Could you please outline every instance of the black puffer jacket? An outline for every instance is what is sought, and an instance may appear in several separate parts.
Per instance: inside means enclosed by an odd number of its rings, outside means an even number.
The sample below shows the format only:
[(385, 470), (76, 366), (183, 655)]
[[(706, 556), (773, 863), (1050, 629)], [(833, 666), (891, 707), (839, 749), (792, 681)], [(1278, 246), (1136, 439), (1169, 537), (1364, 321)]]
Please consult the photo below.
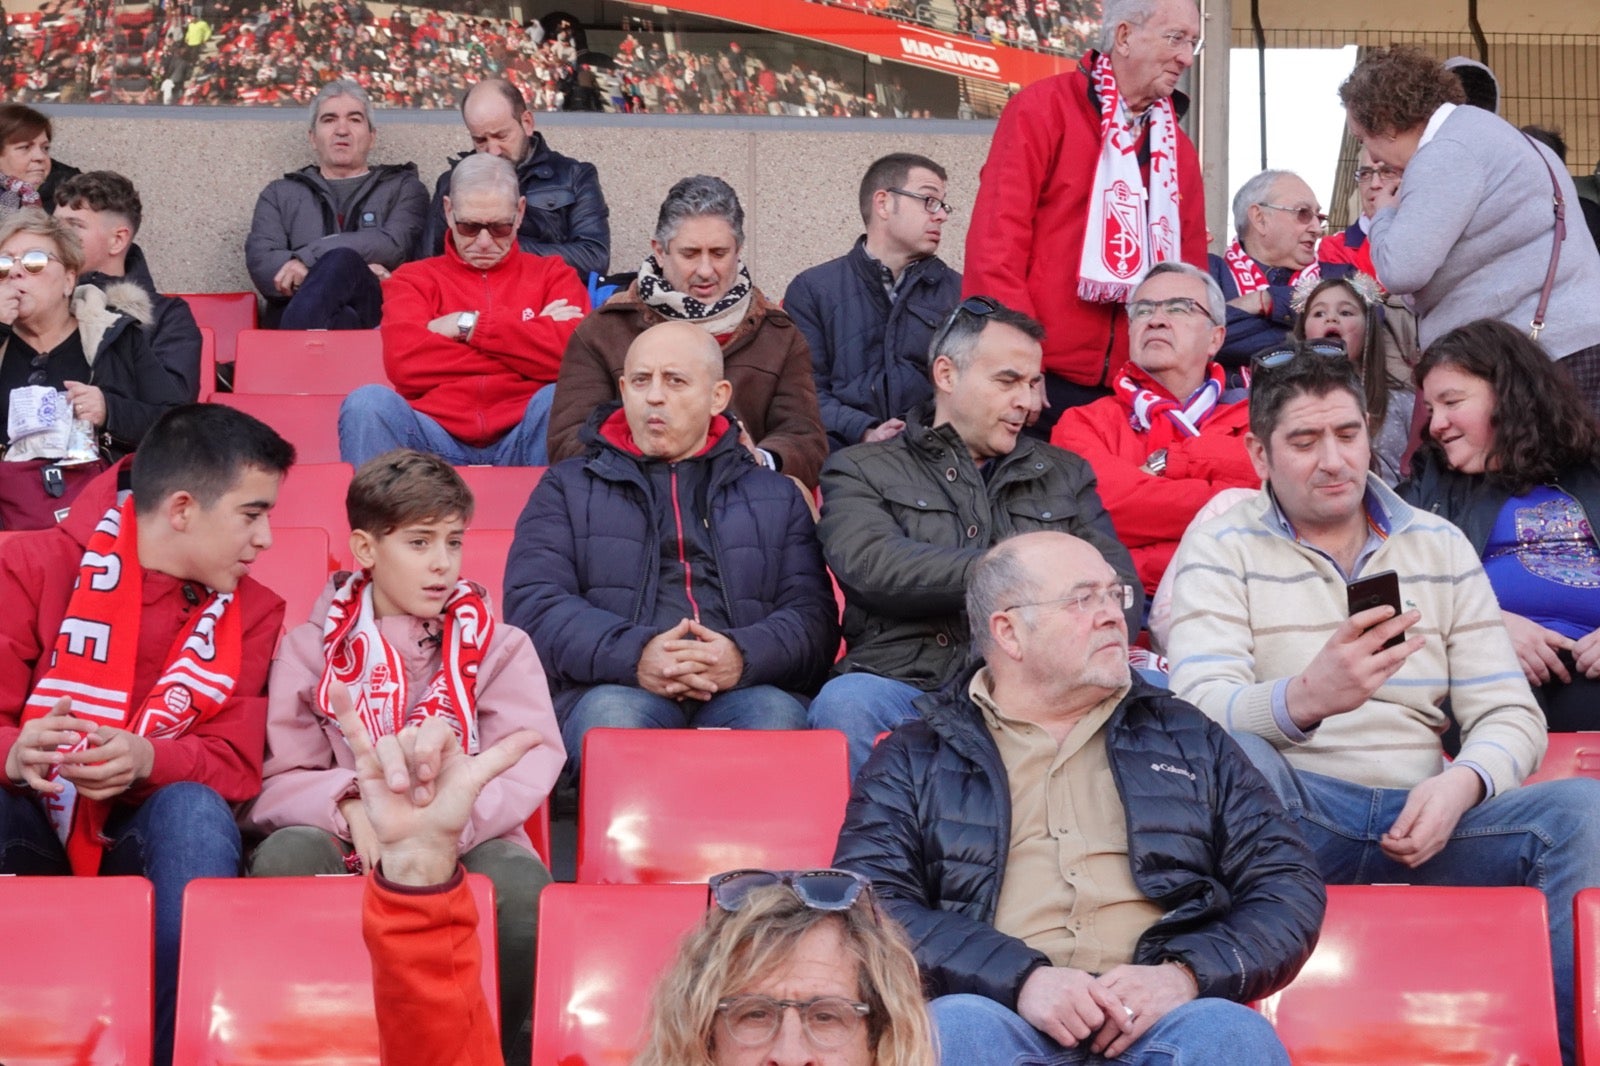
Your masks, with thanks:
[[(1195, 973), (1202, 995), (1244, 1002), (1269, 994), (1292, 979), (1315, 946), (1327, 897), (1312, 855), (1263, 778), (1226, 734), (1194, 707), (1138, 680), (1105, 726), (1108, 757), (1128, 818), (1129, 857), (1137, 887), (1167, 913), (1140, 938), (1133, 961), (1142, 965), (1178, 958)], [(880, 903), (907, 931), (931, 994), (977, 993), (1013, 1009), (1024, 980), (1049, 958), (992, 926), (1008, 855), (1011, 825), (1010, 792), (1000, 755), (967, 691), (970, 672), (947, 692), (919, 699), (922, 719), (901, 727), (879, 745), (855, 781), (833, 864), (869, 876)]]

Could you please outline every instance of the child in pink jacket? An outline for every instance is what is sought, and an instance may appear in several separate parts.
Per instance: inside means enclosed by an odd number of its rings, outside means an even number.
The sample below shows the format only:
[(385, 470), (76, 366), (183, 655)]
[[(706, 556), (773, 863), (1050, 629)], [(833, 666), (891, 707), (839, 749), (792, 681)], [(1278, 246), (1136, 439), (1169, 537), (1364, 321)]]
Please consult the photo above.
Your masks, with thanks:
[(362, 570), (334, 576), (308, 622), (291, 630), (282, 643), (270, 676), (266, 763), (262, 793), (245, 814), (245, 827), (265, 836), (249, 863), (253, 877), (332, 874), (374, 869), (381, 854), (359, 799), (353, 756), (329, 707), (329, 686), (344, 683), (373, 743), (432, 716), (444, 717), (470, 755), (518, 729), (533, 729), (544, 741), (482, 790), (458, 844), (465, 869), (488, 875), (496, 891), (502, 1046), (508, 1049), (530, 1016), (538, 893), (552, 878), (522, 827), (552, 788), (566, 758), (541, 664), (526, 633), (494, 620), (483, 588), (460, 579), (462, 541), (475, 506), (470, 490), (452, 467), (437, 456), (399, 449), (373, 459), (358, 469), (346, 497), (352, 552)]

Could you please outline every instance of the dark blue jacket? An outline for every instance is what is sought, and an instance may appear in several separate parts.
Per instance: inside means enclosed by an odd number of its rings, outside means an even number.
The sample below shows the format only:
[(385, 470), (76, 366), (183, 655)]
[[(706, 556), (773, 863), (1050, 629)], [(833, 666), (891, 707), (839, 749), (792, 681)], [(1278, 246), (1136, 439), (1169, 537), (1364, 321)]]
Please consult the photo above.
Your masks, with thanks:
[[(659, 497), (646, 466), (654, 463), (619, 443), (626, 433), (620, 410), (612, 406), (596, 413), (584, 430), (588, 455), (552, 465), (540, 481), (520, 518), (506, 569), (505, 619), (530, 634), (547, 674), (558, 713), (564, 713), (586, 687), (602, 684), (637, 685), (637, 665), (647, 643), (664, 628), (652, 624), (660, 590), (661, 514), (676, 502)], [(727, 418), (725, 430), (702, 455), (681, 462), (707, 464), (703, 499), (677, 500), (686, 520), (707, 531), (717, 568), (715, 583), (696, 585), (698, 593), (717, 585), (721, 614), (734, 622), (724, 633), (738, 646), (745, 663), (739, 686), (773, 685), (791, 692), (813, 693), (823, 680), (839, 644), (837, 610), (809, 508), (792, 480), (757, 465), (740, 443), (737, 423)]]
[[(1257, 266), (1267, 278), (1272, 307), (1271, 317), (1264, 317), (1248, 313), (1230, 305), (1226, 311), (1226, 334), (1224, 343), (1215, 358), (1226, 367), (1232, 369), (1246, 365), (1252, 356), (1271, 346), (1281, 343), (1289, 334), (1294, 322), (1291, 300), (1293, 292), (1288, 280), (1298, 271), (1287, 267), (1269, 267), (1257, 261)], [(1221, 289), (1226, 300), (1231, 301), (1238, 298), (1241, 293), (1231, 271), (1223, 257), (1211, 253), (1208, 257), (1209, 272)]]
[(879, 265), (867, 255), (863, 235), (848, 254), (804, 271), (793, 279), (785, 295), (784, 308), (803, 333), (810, 348), (819, 406), (832, 450), (859, 443), (867, 430), (891, 418), (904, 418), (911, 408), (933, 397), (927, 369), (927, 353), (933, 334), (960, 299), (962, 276), (935, 256), (908, 265), (901, 278), (898, 298), (891, 303), (879, 277)]
[[(1166, 912), (1139, 940), (1133, 962), (1150, 965), (1168, 958), (1180, 959), (1195, 973), (1201, 994), (1247, 1003), (1286, 985), (1315, 946), (1327, 897), (1313, 856), (1265, 780), (1231, 739), (1196, 708), (1138, 679), (1104, 727), (1108, 758), (1127, 815), (1130, 864), (1137, 888)], [(931, 995), (980, 994), (1014, 1010), (1019, 991), (1032, 970), (1050, 963), (1046, 955), (993, 927), (1011, 838), (1010, 788), (1000, 753), (967, 689), (975, 667), (946, 690), (917, 700), (921, 716), (881, 741), (856, 779), (833, 864), (871, 877), (878, 902), (907, 932)]]

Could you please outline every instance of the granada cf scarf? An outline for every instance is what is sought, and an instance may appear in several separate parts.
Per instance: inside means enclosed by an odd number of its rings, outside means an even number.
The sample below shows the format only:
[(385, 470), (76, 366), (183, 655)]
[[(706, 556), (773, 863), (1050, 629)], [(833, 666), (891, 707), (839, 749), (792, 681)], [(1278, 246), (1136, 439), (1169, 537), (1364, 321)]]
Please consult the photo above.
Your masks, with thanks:
[(1078, 296), (1088, 302), (1125, 302), (1154, 263), (1179, 259), (1181, 239), (1178, 194), (1176, 114), (1170, 99), (1160, 99), (1148, 109), (1151, 143), (1148, 197), (1137, 157), (1142, 124), (1123, 117), (1119, 93), (1108, 56), (1097, 56), (1090, 75), (1101, 105), (1101, 151), (1094, 178), (1079, 269)]
[[(47, 673), (39, 681), (25, 705), (23, 721), (45, 715), (63, 695), (72, 699), (72, 714), (152, 739), (175, 738), (219, 712), (237, 685), (242, 653), (242, 624), (232, 593), (212, 593), (175, 640), (168, 665), (140, 706), (135, 707), (133, 692), (142, 605), (142, 572), (138, 563), (137, 530), (132, 494), (106, 512), (88, 542)], [(62, 795), (42, 797), (49, 820), (65, 847), (74, 875), (97, 875), (105, 844), (102, 832), (111, 805), (79, 796), (71, 782), (52, 771), (51, 778), (64, 786)], [(62, 751), (84, 750), (91, 746), (87, 737)]]
[(1225, 384), (1226, 371), (1214, 361), (1209, 364), (1207, 380), (1182, 404), (1163, 391), (1155, 380), (1134, 364), (1127, 364), (1114, 386), (1118, 398), (1130, 411), (1129, 424), (1138, 432), (1148, 432), (1154, 419), (1165, 416), (1183, 437), (1197, 437), (1205, 420), (1214, 411)]
[[(1236, 237), (1228, 246), (1224, 258), (1241, 295), (1267, 288), (1270, 283), (1255, 261), (1242, 247)], [(1315, 262), (1292, 275), (1287, 283), (1291, 288), (1302, 280), (1316, 281), (1320, 276), (1320, 263)]]
[(441, 666), (424, 695), (408, 713), (408, 685), (402, 658), (382, 636), (376, 620), (370, 575), (365, 571), (352, 574), (337, 588), (324, 625), (323, 646), (327, 663), (316, 694), (318, 710), (333, 721), (330, 693), (333, 682), (343, 682), (372, 741), (433, 716), (446, 718), (468, 755), (479, 751), (475, 704), (477, 673), (494, 631), (494, 621), (480, 590), (469, 582), (459, 581), (446, 603), (442, 617)]

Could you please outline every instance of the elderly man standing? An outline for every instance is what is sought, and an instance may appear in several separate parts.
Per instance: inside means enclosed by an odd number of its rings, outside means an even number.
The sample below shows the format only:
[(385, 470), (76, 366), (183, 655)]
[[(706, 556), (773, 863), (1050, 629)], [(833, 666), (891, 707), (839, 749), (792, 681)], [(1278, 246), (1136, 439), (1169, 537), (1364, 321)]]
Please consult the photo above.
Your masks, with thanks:
[(964, 255), (964, 293), (989, 295), (1041, 321), (1046, 331), (1044, 365), (1048, 405), (1035, 429), (1043, 439), (1063, 409), (1105, 396), (1127, 357), (1127, 338), (1121, 326), (1122, 305), (1152, 265), (1177, 258), (1203, 267), (1207, 251), (1201, 169), (1192, 143), (1177, 125), (1188, 101), (1175, 87), (1202, 47), (1200, 17), (1193, 0), (1105, 0), (1099, 51), (1091, 51), (1074, 71), (1034, 83), (1012, 98), (1001, 115), (981, 177)]
[[(819, 531), (831, 569), (845, 595), (844, 630), (849, 650), (808, 710), (811, 727), (838, 729), (847, 735), (852, 775), (865, 762), (877, 735), (917, 716), (916, 698), (945, 684), (966, 664), (969, 636), (962, 595), (969, 571), (988, 547), (1014, 533), (1051, 529), (1087, 538), (1111, 561), (1125, 582), (1136, 579), (1132, 563), (1096, 493), (1093, 469), (1076, 456), (1021, 434), (1040, 407), (1041, 326), (1027, 316), (982, 297), (968, 297), (948, 317), (929, 347), (934, 400), (908, 412), (906, 431), (889, 440), (856, 445), (831, 455), (822, 475), (823, 510)], [(1127, 619), (1136, 626), (1142, 613), (1143, 590), (1135, 588)]]
[(246, 246), (247, 265), (253, 281), (266, 300), (263, 324), (284, 329), (356, 329), (377, 327), (383, 310), (380, 281), (409, 258), (423, 226), (428, 197), (413, 163), (369, 166), (368, 157), (376, 141), (368, 98), (359, 83), (338, 79), (323, 86), (312, 101), (309, 139), (317, 162), (270, 183), (258, 198)]
[(1243, 441), (1248, 427), (1248, 394), (1244, 388), (1230, 389), (1214, 356), (1223, 344), (1225, 303), (1218, 286), (1204, 271), (1181, 262), (1158, 264), (1140, 285), (1128, 307), (1132, 359), (1116, 380), (1115, 396), (1067, 411), (1053, 430), (1052, 443), (1084, 458), (1095, 471), (1099, 492), (1122, 544), (1129, 549), (1145, 590), (1153, 594), (1189, 523), (1213, 495), (1227, 488), (1254, 488), (1260, 486)]
[(1057, 532), (1015, 537), (988, 551), (970, 570), (965, 603), (982, 661), (947, 690), (919, 701), (923, 717), (881, 743), (854, 784), (833, 865), (869, 876), (881, 907), (905, 929), (926, 982), (944, 1063), (1007, 1065), (1086, 1063), (1287, 1066), (1289, 1059), (1267, 1020), (1244, 1005), (1288, 984), (1312, 951), (1326, 898), (1312, 854), (1260, 775), (1233, 741), (1194, 707), (1129, 675), (1124, 614), (1134, 591), (1091, 544)]
[(738, 421), (724, 413), (733, 389), (724, 374), (722, 350), (713, 336), (692, 322), (660, 322), (637, 336), (626, 353), (619, 381), (622, 408), (608, 404), (594, 411), (583, 432), (588, 454), (556, 464), (543, 476), (519, 522), (506, 570), (506, 619), (529, 633), (545, 668), (569, 758), (576, 765), (590, 727), (804, 729), (806, 709), (796, 695), (815, 691), (838, 644), (836, 612), (807, 500), (791, 480), (757, 463), (741, 442)]
[(446, 229), (442, 205), (451, 192), (454, 169), (473, 152), (501, 156), (516, 168), (517, 183), (527, 206), (517, 229), (517, 243), (526, 253), (562, 258), (586, 283), (591, 274), (607, 273), (610, 250), (609, 212), (595, 166), (553, 151), (535, 128), (534, 116), (520, 90), (505, 79), (493, 78), (478, 82), (462, 97), (461, 112), (474, 149), (451, 160), (451, 168), (439, 176), (421, 243), (421, 255), (439, 255), (444, 251)]
[(501, 157), (480, 153), (457, 166), (454, 195), (445, 198), (444, 213), (452, 232), (445, 254), (405, 265), (385, 285), (382, 331), (385, 371), (394, 388), (368, 384), (349, 394), (340, 409), (339, 426), (341, 458), (356, 466), (395, 447), (407, 447), (438, 454), (455, 464), (546, 465), (545, 435), (555, 377), (568, 340), (588, 307), (587, 293), (570, 267), (557, 258), (526, 254), (514, 239), (525, 208), (512, 165)]
[(1316, 277), (1317, 245), (1327, 222), (1314, 193), (1306, 182), (1289, 171), (1266, 170), (1249, 179), (1237, 192), (1231, 206), (1237, 235), (1222, 256), (1210, 255), (1209, 270), (1228, 302), (1226, 338), (1218, 357), (1230, 369), (1241, 367), (1256, 353), (1283, 341), (1295, 322), (1291, 299), (1295, 284), (1305, 277)]

